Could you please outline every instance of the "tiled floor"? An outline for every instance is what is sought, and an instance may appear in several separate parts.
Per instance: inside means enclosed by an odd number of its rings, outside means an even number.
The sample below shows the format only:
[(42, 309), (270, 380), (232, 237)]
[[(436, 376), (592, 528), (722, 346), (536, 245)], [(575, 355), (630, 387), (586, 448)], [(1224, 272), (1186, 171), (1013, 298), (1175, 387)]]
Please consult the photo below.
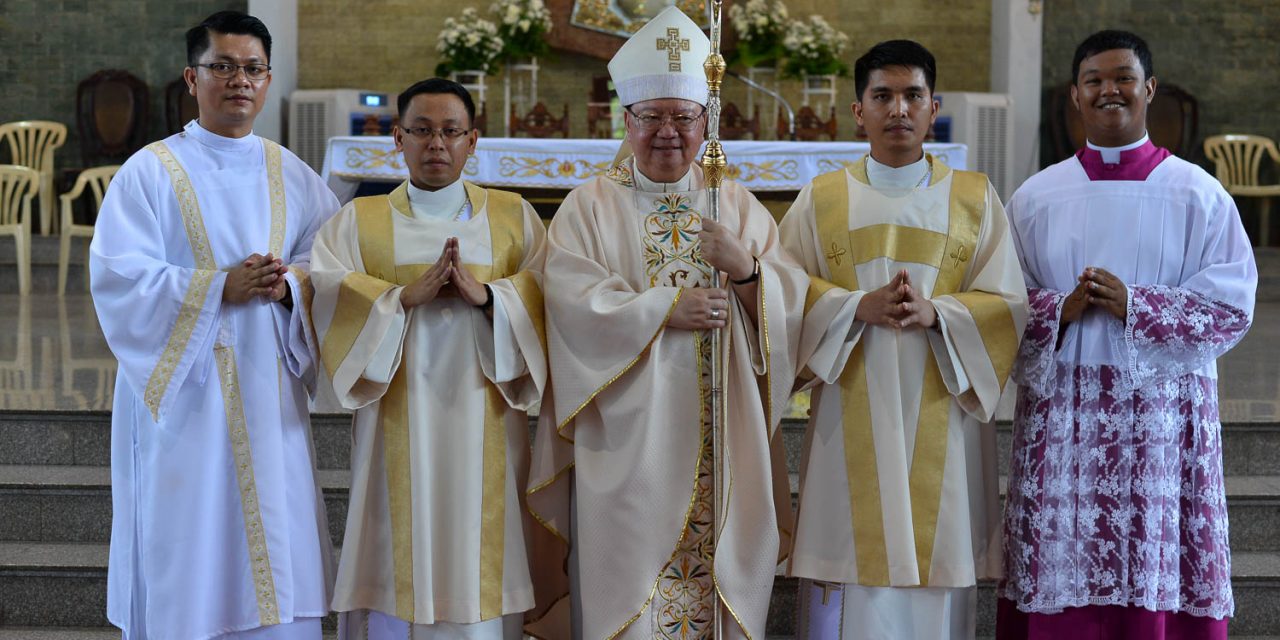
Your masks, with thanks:
[[(29, 296), (0, 295), (0, 410), (110, 410), (116, 374), (115, 362), (103, 338), (91, 300), (85, 293), (60, 298), (46, 293)], [(1219, 362), (1221, 413), (1223, 422), (1272, 422), (1280, 420), (1280, 303), (1270, 302), (1258, 304), (1253, 328), (1243, 341)], [(794, 415), (803, 416), (808, 398), (795, 398), (791, 410)], [(1000, 414), (1008, 418), (1007, 409)]]

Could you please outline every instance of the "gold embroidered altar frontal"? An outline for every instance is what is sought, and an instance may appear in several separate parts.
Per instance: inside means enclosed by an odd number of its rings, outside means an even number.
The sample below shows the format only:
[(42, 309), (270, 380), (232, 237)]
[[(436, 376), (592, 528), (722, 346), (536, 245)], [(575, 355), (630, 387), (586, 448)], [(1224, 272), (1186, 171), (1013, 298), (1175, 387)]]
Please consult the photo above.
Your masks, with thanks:
[[(621, 144), (620, 140), (576, 139), (482, 138), (464, 170), (464, 178), (481, 185), (521, 189), (573, 189), (593, 176), (605, 174), (611, 166)], [(853, 142), (724, 141), (725, 151), (730, 161), (726, 176), (753, 191), (797, 191), (818, 175), (853, 164), (870, 150), (867, 142)], [(408, 178), (407, 168), (391, 137), (349, 136), (330, 138), (321, 173), (342, 202), (350, 201), (361, 181), (399, 182)], [(925, 144), (925, 149), (950, 167), (964, 169), (967, 162), (967, 147), (961, 143)]]

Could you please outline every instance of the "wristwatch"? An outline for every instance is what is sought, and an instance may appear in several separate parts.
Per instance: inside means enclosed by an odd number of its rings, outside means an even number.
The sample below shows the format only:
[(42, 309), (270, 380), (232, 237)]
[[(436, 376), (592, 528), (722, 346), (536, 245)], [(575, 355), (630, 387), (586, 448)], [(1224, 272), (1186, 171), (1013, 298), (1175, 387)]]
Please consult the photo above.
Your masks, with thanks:
[(488, 284), (483, 284), (486, 294), (486, 301), (480, 305), (476, 305), (483, 311), (492, 308), (494, 301), (494, 297), (492, 289)]
[(731, 282), (736, 285), (745, 285), (759, 280), (760, 274), (760, 264), (757, 258), (753, 257), (753, 264), (754, 266), (751, 275), (741, 280), (737, 280), (731, 279)]

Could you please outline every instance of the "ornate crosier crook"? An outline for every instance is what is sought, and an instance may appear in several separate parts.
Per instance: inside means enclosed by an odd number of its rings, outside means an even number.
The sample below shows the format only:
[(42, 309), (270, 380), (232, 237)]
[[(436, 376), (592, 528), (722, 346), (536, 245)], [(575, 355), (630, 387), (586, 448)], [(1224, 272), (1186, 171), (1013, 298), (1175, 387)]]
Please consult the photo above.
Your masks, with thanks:
[[(710, 14), (710, 53), (703, 65), (709, 88), (707, 111), (707, 145), (701, 162), (708, 190), (708, 216), (718, 224), (720, 220), (720, 188), (728, 164), (719, 137), (721, 85), (727, 66), (720, 50), (723, 0), (713, 0), (708, 7)], [(721, 331), (717, 329), (711, 333), (711, 351), (713, 359), (711, 369), (711, 417), (713, 465), (712, 474), (713, 491), (712, 538), (717, 557), (723, 512), (724, 440), (723, 436), (725, 408), (724, 399)], [(723, 636), (719, 581), (712, 579), (715, 586), (713, 629), (713, 638), (718, 640)], [(720, 271), (713, 268), (711, 281), (720, 287)], [(714, 579), (715, 563), (713, 559), (712, 568)]]

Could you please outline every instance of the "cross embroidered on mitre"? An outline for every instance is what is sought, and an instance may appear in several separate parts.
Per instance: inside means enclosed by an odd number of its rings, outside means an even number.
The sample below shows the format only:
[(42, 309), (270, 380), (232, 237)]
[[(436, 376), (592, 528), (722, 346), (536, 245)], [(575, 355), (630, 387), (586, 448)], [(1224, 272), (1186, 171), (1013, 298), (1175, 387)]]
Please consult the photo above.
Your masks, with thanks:
[(679, 28), (673, 27), (668, 27), (666, 38), (658, 38), (656, 41), (656, 49), (659, 51), (666, 50), (668, 54), (668, 58), (669, 63), (668, 68), (669, 72), (681, 72), (681, 51), (690, 51), (690, 42), (688, 38), (680, 38)]

